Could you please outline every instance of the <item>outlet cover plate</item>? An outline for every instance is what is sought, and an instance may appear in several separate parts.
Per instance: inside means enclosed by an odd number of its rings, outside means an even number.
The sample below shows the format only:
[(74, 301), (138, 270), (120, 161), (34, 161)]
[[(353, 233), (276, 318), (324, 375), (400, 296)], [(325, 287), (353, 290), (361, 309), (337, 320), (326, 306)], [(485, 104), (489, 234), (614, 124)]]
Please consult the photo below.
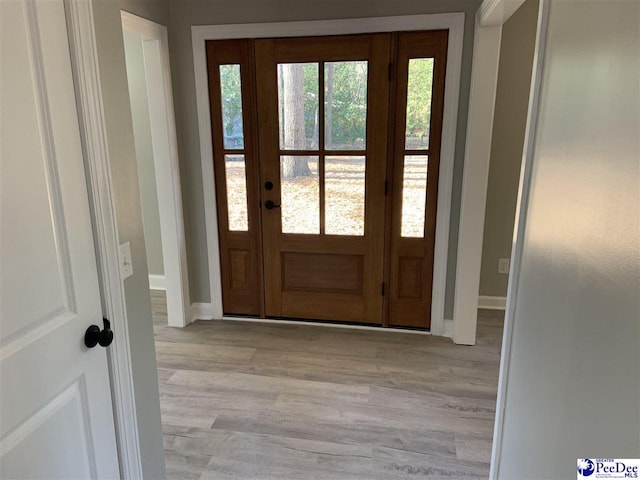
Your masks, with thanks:
[(123, 243), (119, 247), (120, 267), (121, 279), (123, 280), (132, 276), (133, 274), (133, 270), (131, 253), (130, 242)]
[(506, 258), (500, 258), (498, 262), (498, 273), (501, 274), (509, 274), (510, 266), (510, 259)]

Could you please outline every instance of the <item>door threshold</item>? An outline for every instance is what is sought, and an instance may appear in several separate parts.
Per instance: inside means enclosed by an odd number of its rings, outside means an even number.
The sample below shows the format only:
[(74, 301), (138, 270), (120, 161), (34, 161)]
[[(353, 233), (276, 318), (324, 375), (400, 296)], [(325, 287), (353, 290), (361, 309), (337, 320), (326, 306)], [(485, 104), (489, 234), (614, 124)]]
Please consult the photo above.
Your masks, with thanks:
[(357, 330), (363, 330), (410, 334), (427, 335), (431, 335), (430, 330), (417, 329), (414, 327), (387, 327), (372, 325), (365, 325), (343, 322), (326, 321), (299, 319), (293, 320), (287, 319), (265, 318), (245, 316), (223, 315), (222, 320), (227, 321), (234, 321), (254, 323), (274, 324), (295, 325), (307, 325), (320, 327), (339, 328)]

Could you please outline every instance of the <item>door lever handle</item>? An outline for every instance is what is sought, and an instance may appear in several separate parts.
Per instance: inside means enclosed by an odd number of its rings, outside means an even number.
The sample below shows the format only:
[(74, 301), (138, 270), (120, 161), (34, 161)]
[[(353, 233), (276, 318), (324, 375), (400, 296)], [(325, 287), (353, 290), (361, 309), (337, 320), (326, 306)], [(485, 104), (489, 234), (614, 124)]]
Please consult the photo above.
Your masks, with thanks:
[(270, 210), (275, 208), (279, 208), (280, 206), (279, 204), (275, 204), (273, 201), (269, 200), (266, 200), (264, 204), (265, 208), (269, 209)]
[(85, 333), (84, 340), (85, 345), (89, 348), (93, 348), (98, 344), (104, 347), (108, 347), (112, 343), (114, 335), (110, 327), (110, 321), (103, 317), (103, 323), (104, 327), (102, 330), (96, 325), (89, 326)]

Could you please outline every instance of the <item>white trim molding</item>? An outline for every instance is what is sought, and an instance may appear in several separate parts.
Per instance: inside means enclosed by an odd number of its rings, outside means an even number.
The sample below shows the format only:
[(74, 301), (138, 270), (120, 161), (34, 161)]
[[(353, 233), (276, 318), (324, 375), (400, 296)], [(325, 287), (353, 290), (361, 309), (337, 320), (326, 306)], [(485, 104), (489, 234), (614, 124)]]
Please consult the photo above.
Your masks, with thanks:
[(454, 307), (454, 331), (453, 338), (456, 343), (474, 345), (476, 340), (478, 298), (485, 212), (493, 126), (493, 120), (499, 63), (502, 26), (525, 0), (484, 0), (476, 14), (472, 73), (470, 94), (459, 228)]
[(166, 289), (165, 277), (166, 276), (162, 275), (148, 274), (149, 280), (149, 286), (150, 290), (160, 290), (165, 291)]
[(122, 10), (121, 15), (123, 30), (137, 34), (142, 41), (150, 120), (153, 156), (162, 243), (163, 260), (165, 275), (162, 279), (163, 287), (159, 287), (157, 282), (152, 284), (152, 276), (150, 275), (150, 288), (167, 289), (167, 309), (168, 325), (175, 327), (183, 327), (190, 323), (190, 299), (185, 235), (175, 120), (171, 80), (167, 28)]
[(484, 27), (489, 27), (502, 26), (526, 0), (485, 0), (480, 6), (478, 11), (480, 19), (480, 25)]
[(206, 40), (241, 38), (289, 37), (319, 35), (332, 35), (421, 30), (449, 30), (443, 125), (438, 195), (431, 318), (431, 332), (435, 335), (445, 335), (444, 310), (453, 176), (464, 31), (465, 13), (437, 14), (313, 21), (227, 25), (192, 26), (192, 37), (202, 172), (211, 303), (213, 318), (222, 318), (222, 292), (217, 223), (213, 158), (205, 44)]
[(499, 465), (501, 453), (504, 422), (504, 413), (506, 397), (506, 389), (509, 379), (509, 371), (515, 312), (519, 290), (519, 279), (524, 242), (527, 225), (525, 213), (529, 204), (535, 140), (537, 126), (543, 69), (549, 10), (549, 0), (541, 0), (539, 7), (536, 38), (529, 101), (528, 113), (525, 132), (522, 163), (516, 209), (514, 239), (511, 257), (511, 271), (509, 279), (503, 335), (495, 418), (491, 463), (489, 479), (499, 479)]
[(191, 305), (191, 309), (190, 322), (193, 322), (197, 320), (208, 320), (221, 319), (223, 315), (217, 315), (214, 306), (210, 303), (200, 303), (196, 302)]
[(107, 351), (108, 356), (120, 472), (123, 479), (142, 479), (143, 475), (131, 357), (131, 345), (129, 340), (124, 287), (121, 277), (118, 251), (119, 241), (110, 167), (101, 83), (97, 55), (92, 2), (84, 0), (65, 0), (69, 39), (79, 116), (92, 217), (104, 316), (110, 319), (114, 330), (115, 340)]
[(446, 337), (451, 338), (453, 337), (454, 325), (453, 319), (445, 319), (444, 322), (442, 336)]
[(500, 296), (490, 296), (480, 295), (478, 298), (478, 309), (495, 310), (506, 310), (506, 297)]
[(491, 148), (502, 27), (481, 27), (476, 17), (473, 59), (462, 191), (455, 288), (453, 341), (459, 344), (475, 345), (476, 340), (477, 316), (485, 211)]

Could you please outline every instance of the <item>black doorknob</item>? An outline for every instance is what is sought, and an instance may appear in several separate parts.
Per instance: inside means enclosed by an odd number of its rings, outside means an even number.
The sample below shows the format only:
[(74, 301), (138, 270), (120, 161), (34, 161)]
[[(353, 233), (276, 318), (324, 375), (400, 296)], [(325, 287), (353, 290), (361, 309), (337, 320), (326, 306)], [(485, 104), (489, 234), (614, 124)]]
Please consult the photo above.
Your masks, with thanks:
[(264, 205), (266, 206), (264, 207), (270, 210), (275, 208), (279, 208), (280, 206), (279, 204), (275, 204), (273, 201), (269, 200), (267, 200)]
[(84, 342), (88, 348), (93, 348), (98, 344), (104, 347), (108, 347), (112, 343), (114, 335), (110, 327), (110, 321), (105, 318), (103, 318), (104, 327), (102, 331), (97, 325), (92, 325), (85, 331)]
[(266, 181), (264, 185), (264, 188), (269, 191), (273, 189), (274, 185), (271, 181)]

